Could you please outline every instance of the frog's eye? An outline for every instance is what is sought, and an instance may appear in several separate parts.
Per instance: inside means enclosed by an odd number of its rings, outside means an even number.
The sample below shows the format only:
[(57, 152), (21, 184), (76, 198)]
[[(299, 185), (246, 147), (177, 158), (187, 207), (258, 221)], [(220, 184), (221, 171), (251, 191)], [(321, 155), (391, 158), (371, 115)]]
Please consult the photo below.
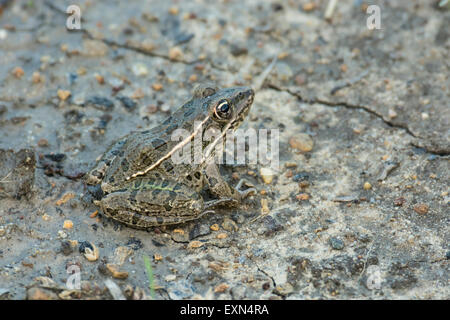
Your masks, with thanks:
[(229, 117), (231, 113), (231, 107), (228, 101), (226, 100), (221, 100), (216, 106), (214, 112), (215, 112), (215, 116), (219, 119), (225, 119)]

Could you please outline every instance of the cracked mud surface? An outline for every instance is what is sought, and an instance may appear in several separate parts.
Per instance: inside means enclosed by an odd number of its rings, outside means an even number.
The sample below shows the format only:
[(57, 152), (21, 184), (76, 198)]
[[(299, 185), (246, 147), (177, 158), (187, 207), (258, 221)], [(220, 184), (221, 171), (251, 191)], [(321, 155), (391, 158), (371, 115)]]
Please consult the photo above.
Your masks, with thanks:
[[(430, 1), (372, 1), (381, 5), (382, 30), (367, 30), (364, 1), (341, 1), (329, 23), (322, 17), (328, 1), (222, 1), (217, 3), (178, 1), (124, 1), (80, 1), (83, 30), (70, 32), (65, 29), (67, 1), (12, 1), (1, 10), (0, 22), (0, 295), (1, 299), (50, 298), (112, 299), (113, 295), (104, 280), (112, 279), (126, 298), (150, 298), (149, 281), (143, 259), (148, 255), (153, 269), (156, 299), (210, 298), (227, 299), (449, 299), (449, 191), (450, 165), (449, 94), (449, 31), (450, 11), (437, 9)], [(143, 231), (130, 229), (103, 216), (91, 202), (81, 177), (112, 142), (134, 130), (149, 128), (159, 123), (189, 98), (195, 84), (211, 80), (220, 86), (253, 85), (275, 56), (279, 59), (257, 94), (244, 128), (280, 129), (280, 168), (270, 183), (264, 182), (259, 165), (222, 168), (230, 184), (237, 184), (236, 176), (249, 180), (259, 192), (236, 209), (227, 209), (186, 224)], [(81, 267), (82, 290), (69, 291), (65, 286), (70, 266)], [(99, 260), (89, 262), (80, 251), (92, 244), (98, 248)], [(64, 229), (65, 220), (70, 220), (74, 226)], [(311, 151), (298, 150), (313, 143)]]

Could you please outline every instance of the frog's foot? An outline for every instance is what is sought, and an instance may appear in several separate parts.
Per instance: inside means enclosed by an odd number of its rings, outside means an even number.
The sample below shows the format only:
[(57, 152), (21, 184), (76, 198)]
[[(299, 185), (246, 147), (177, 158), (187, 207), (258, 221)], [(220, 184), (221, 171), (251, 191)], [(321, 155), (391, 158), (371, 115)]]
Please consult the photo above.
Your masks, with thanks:
[(250, 195), (251, 193), (256, 194), (257, 194), (257, 192), (256, 188), (252, 187), (249, 188), (244, 190), (240, 190), (243, 184), (250, 184), (245, 179), (241, 179), (238, 183), (235, 188), (238, 193), (239, 193), (242, 199), (243, 199)]
[(100, 183), (101, 183), (106, 171), (107, 167), (108, 166), (104, 163), (99, 163), (96, 168), (93, 169), (86, 174), (84, 178), (87, 185), (96, 185)]

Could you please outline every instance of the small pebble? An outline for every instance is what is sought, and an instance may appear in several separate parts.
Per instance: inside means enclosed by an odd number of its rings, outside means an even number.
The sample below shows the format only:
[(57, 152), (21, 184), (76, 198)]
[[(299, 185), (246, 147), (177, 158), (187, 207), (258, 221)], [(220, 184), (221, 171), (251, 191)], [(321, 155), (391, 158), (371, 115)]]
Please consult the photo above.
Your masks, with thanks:
[(106, 267), (114, 278), (119, 279), (124, 279), (128, 278), (128, 272), (124, 271), (120, 271), (118, 266), (117, 266), (113, 264), (107, 264)]
[(285, 165), (286, 168), (295, 168), (299, 165), (297, 163), (293, 162), (286, 162)]
[(75, 194), (69, 192), (69, 193), (64, 194), (60, 199), (55, 202), (56, 205), (59, 206), (74, 198), (75, 196)]
[(199, 79), (198, 78), (196, 74), (192, 74), (189, 78), (188, 81), (191, 82), (195, 82)]
[(148, 39), (145, 40), (141, 42), (143, 43), (140, 44), (140, 48), (148, 52), (149, 52), (153, 51), (156, 47), (152, 40)]
[(82, 253), (87, 260), (92, 262), (98, 260), (99, 256), (99, 251), (97, 247), (93, 244), (87, 241), (84, 241), (80, 243), (79, 248), (79, 252)]
[(87, 73), (87, 69), (85, 67), (81, 67), (77, 69), (77, 74), (80, 76), (85, 75)]
[(270, 208), (268, 206), (268, 200), (266, 198), (262, 198), (261, 201), (261, 213), (264, 214), (268, 214), (270, 212)]
[(61, 101), (65, 101), (71, 94), (72, 93), (68, 90), (64, 90), (60, 89), (57, 92), (57, 94), (59, 98)]
[(68, 241), (62, 241), (61, 244), (61, 251), (65, 256), (69, 255), (73, 252), (73, 248), (70, 242)]
[(98, 74), (95, 74), (94, 76), (97, 81), (100, 85), (103, 85), (105, 82), (104, 77)]
[(363, 186), (363, 189), (365, 190), (369, 190), (373, 187), (372, 186), (369, 182), (365, 182)]
[(188, 245), (188, 248), (198, 248), (203, 246), (204, 244), (204, 243), (200, 241), (194, 240), (195, 241), (191, 241)]
[(158, 254), (154, 254), (153, 258), (154, 258), (155, 261), (162, 261), (163, 259), (162, 255)]
[(395, 110), (391, 109), (389, 109), (388, 113), (388, 117), (391, 119), (395, 118), (396, 116), (397, 118), (397, 114)]
[(163, 89), (163, 85), (159, 83), (156, 83), (152, 84), (152, 86), (153, 90), (158, 91), (162, 90)]
[(4, 29), (0, 29), (0, 40), (3, 40), (7, 38), (8, 34), (7, 30)]
[(222, 224), (222, 228), (225, 230), (231, 232), (240, 230), (236, 223), (232, 220), (228, 218), (225, 218)]
[(21, 78), (25, 73), (24, 70), (20, 67), (16, 67), (12, 70), (12, 74), (17, 78)]
[(144, 91), (140, 88), (139, 88), (135, 90), (131, 96), (132, 99), (140, 99), (144, 97), (145, 97), (145, 95)]
[(177, 60), (182, 58), (183, 54), (182, 50), (178, 47), (172, 47), (174, 48), (170, 48), (169, 53), (169, 59), (173, 60)]
[(49, 290), (41, 288), (36, 287), (32, 287), (27, 290), (27, 300), (58, 300), (58, 296), (53, 292)]
[(177, 229), (179, 228), (175, 229), (174, 228), (173, 233), (177, 233), (183, 235), (185, 233), (183, 229)]
[(269, 184), (273, 181), (274, 173), (272, 169), (263, 167), (263, 168), (260, 169), (260, 174), (264, 182), (264, 183)]
[(169, 275), (168, 274), (165, 278), (165, 281), (168, 282), (176, 280), (176, 275), (172, 274)]
[(62, 239), (68, 238), (67, 237), (67, 233), (64, 231), (63, 230), (59, 230), (58, 233), (58, 237)]
[(314, 145), (314, 143), (311, 137), (307, 134), (300, 133), (295, 136), (294, 136), (289, 139), (289, 143), (291, 147), (291, 148), (296, 149), (302, 152), (308, 152), (312, 150)]
[(217, 234), (216, 238), (219, 239), (224, 239), (228, 237), (227, 233), (220, 233), (218, 234)]
[(331, 240), (329, 241), (332, 248), (336, 250), (342, 250), (344, 247), (344, 242), (341, 240), (337, 238), (334, 237), (329, 239)]
[(73, 222), (70, 220), (65, 220), (63, 226), (64, 229), (72, 229), (73, 227)]
[(295, 83), (299, 86), (303, 86), (306, 82), (305, 78), (301, 75), (297, 75), (295, 78)]
[(296, 198), (296, 199), (300, 201), (304, 201), (309, 200), (310, 196), (306, 193), (301, 193), (297, 195)]
[(179, 12), (179, 8), (177, 7), (173, 7), (169, 8), (169, 13), (172, 15), (177, 15)]
[(302, 8), (303, 8), (303, 10), (307, 12), (315, 10), (317, 6), (314, 2), (309, 2), (305, 4), (304, 4)]
[(219, 225), (218, 224), (214, 224), (210, 226), (210, 229), (213, 231), (218, 231), (219, 229)]
[(148, 75), (148, 70), (145, 64), (141, 63), (137, 63), (133, 65), (132, 65), (131, 69), (132, 69), (133, 74), (137, 76), (144, 76)]
[(229, 287), (230, 286), (225, 283), (221, 283), (223, 284), (219, 284), (214, 290), (215, 293), (222, 293), (226, 291), (226, 289), (227, 291)]
[(416, 204), (413, 208), (415, 212), (417, 212), (419, 214), (423, 215), (427, 213), (428, 213), (429, 207), (428, 205), (424, 204)]
[(282, 52), (278, 54), (277, 58), (280, 60), (284, 59), (289, 56), (289, 53), (287, 52)]
[(406, 201), (406, 199), (402, 197), (400, 197), (394, 200), (394, 205), (397, 206), (403, 206), (403, 205)]
[(37, 144), (40, 147), (48, 147), (49, 145), (48, 140), (47, 140), (43, 138), (39, 140)]
[(38, 73), (37, 71), (32, 74), (32, 82), (36, 84), (39, 83), (44, 82), (44, 79), (39, 72)]
[(42, 217), (43, 220), (46, 221), (50, 221), (50, 217), (46, 212)]

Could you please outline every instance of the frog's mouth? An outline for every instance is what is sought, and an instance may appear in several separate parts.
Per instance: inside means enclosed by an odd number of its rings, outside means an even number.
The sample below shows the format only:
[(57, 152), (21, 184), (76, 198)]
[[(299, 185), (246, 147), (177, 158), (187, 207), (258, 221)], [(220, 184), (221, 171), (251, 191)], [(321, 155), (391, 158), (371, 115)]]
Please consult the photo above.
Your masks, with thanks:
[(240, 126), (249, 113), (252, 104), (254, 99), (254, 90), (250, 88), (245, 88), (244, 90), (240, 90), (238, 94), (233, 98), (236, 109), (236, 114), (234, 120), (230, 122), (229, 129), (234, 131)]

